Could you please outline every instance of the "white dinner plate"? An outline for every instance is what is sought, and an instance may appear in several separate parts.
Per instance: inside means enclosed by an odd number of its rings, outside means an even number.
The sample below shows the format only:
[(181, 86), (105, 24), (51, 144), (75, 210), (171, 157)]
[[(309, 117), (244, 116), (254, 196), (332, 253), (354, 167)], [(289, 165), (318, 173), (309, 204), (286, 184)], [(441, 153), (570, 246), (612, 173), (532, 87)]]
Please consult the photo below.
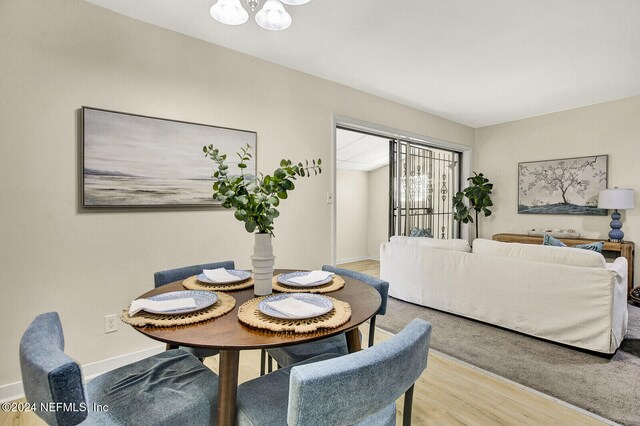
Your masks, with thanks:
[[(282, 319), (302, 319), (313, 318), (325, 314), (333, 309), (333, 304), (331, 300), (325, 296), (315, 294), (301, 293), (290, 293), (288, 294), (281, 294), (268, 297), (261, 301), (258, 306), (259, 311), (269, 316)], [(276, 310), (269, 306), (268, 303), (285, 299), (287, 298), (294, 298), (301, 301), (312, 304), (322, 309), (321, 313), (313, 315), (290, 315)]]
[(210, 284), (216, 284), (221, 285), (238, 283), (246, 280), (251, 277), (251, 273), (247, 271), (237, 270), (225, 270), (230, 274), (236, 276), (236, 280), (221, 282), (215, 282), (206, 277), (205, 273), (201, 273), (197, 276), (197, 280), (203, 283)]
[(294, 282), (289, 281), (289, 279), (303, 276), (308, 275), (311, 271), (297, 271), (295, 272), (286, 273), (278, 276), (278, 282), (285, 285), (292, 287), (298, 287), (303, 288), (314, 287), (326, 284), (332, 281), (333, 277), (333, 274), (323, 280), (316, 282), (308, 284), (301, 284)]
[(188, 313), (197, 311), (213, 305), (218, 300), (218, 296), (216, 294), (209, 291), (189, 290), (182, 291), (171, 292), (149, 297), (147, 299), (154, 301), (161, 301), (191, 298), (195, 299), (196, 307), (194, 308), (188, 308), (176, 309), (169, 311), (157, 311), (145, 308), (144, 310), (151, 313), (165, 315), (171, 315)]

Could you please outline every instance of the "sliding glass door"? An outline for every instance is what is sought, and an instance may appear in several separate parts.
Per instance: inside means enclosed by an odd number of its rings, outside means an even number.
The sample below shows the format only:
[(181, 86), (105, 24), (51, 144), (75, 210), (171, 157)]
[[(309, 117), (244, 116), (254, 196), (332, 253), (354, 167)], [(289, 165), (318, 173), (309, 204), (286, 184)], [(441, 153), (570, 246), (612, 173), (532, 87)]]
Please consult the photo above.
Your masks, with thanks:
[(426, 236), (442, 239), (459, 238), (459, 225), (453, 218), (452, 198), (460, 188), (460, 153), (431, 147), (423, 144), (393, 138), (390, 142), (390, 172), (389, 235)]

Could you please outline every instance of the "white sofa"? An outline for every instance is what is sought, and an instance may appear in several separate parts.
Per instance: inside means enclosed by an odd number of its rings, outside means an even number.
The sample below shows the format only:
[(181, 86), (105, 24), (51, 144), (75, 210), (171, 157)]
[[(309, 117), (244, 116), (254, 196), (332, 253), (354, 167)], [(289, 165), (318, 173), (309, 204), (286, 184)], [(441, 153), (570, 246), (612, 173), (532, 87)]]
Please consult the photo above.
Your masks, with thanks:
[(628, 316), (626, 303), (627, 267), (626, 259), (621, 257), (608, 265), (601, 254), (582, 249), (499, 242), (477, 238), (473, 243), (473, 252), (466, 240), (437, 240), (429, 238), (403, 237), (392, 237), (390, 242), (381, 245), (380, 254), (381, 264), (380, 277), (389, 282), (389, 295), (402, 300), (475, 319), (549, 340), (601, 353), (614, 353), (622, 341), (627, 329)]

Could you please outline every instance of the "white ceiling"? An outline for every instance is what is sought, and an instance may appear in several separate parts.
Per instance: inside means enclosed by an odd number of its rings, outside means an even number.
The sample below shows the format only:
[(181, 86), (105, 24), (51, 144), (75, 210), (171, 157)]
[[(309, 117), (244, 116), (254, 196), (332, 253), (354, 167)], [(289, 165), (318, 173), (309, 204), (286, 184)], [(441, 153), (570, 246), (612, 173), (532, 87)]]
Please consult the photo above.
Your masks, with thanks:
[(209, 8), (216, 0), (86, 0), (122, 14), (358, 89), (474, 127), (480, 127), (606, 101), (640, 95), (640, 0), (314, 0), (303, 6), (285, 6), (293, 18), (293, 25), (283, 32), (269, 32), (255, 25), (252, 13), (248, 23), (235, 27), (220, 24), (210, 17)]
[(364, 171), (371, 171), (389, 164), (389, 139), (337, 128), (336, 135), (336, 154), (337, 168), (340, 169)]

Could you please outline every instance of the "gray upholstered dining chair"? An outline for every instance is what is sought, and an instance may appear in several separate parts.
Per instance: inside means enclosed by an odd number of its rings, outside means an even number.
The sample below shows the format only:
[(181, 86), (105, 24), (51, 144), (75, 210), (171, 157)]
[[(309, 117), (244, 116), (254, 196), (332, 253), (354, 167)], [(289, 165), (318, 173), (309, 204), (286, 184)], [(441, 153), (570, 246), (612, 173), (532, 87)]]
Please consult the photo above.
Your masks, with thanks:
[[(24, 333), (20, 343), (20, 363), (24, 388), (27, 401), (37, 406), (36, 414), (50, 425), (71, 426), (84, 422), (93, 425), (139, 425), (214, 424), (216, 418), (218, 377), (189, 353), (181, 350), (168, 351), (105, 373), (84, 384), (80, 366), (64, 353), (64, 335), (57, 312), (49, 312), (36, 317)], [(53, 407), (53, 410), (44, 410), (39, 407)]]
[[(308, 343), (279, 348), (267, 349), (266, 353), (274, 359), (279, 366), (287, 366), (324, 353), (336, 353), (342, 355), (348, 354), (346, 338), (344, 334), (338, 335)], [(384, 315), (386, 312), (389, 282), (359, 272), (327, 265), (323, 265), (321, 270), (332, 272), (338, 275), (353, 278), (371, 285), (378, 291), (382, 299), (380, 307), (376, 314), (370, 319), (370, 323), (368, 341), (368, 346), (373, 346), (375, 334), (376, 315)], [(261, 357), (261, 375), (264, 371), (264, 357)]]
[(212, 263), (202, 264), (183, 267), (167, 270), (156, 272), (154, 274), (154, 283), (156, 288), (172, 282), (185, 279), (191, 276), (200, 274), (205, 269), (215, 269), (220, 268), (231, 269), (235, 269), (235, 265), (233, 261), (222, 261)]
[(239, 386), (237, 400), (237, 426), (277, 426), (287, 424), (291, 426), (342, 425), (379, 426), (394, 426), (396, 414), (395, 401), (405, 392), (403, 424), (410, 425), (414, 383), (426, 368), (432, 324), (420, 319), (414, 319), (404, 330), (388, 340), (361, 351), (347, 355), (325, 354), (254, 379)]
[[(183, 280), (191, 276), (200, 274), (205, 269), (215, 269), (220, 268), (231, 269), (235, 269), (235, 265), (233, 261), (222, 261), (211, 263), (194, 265), (167, 270), (156, 272), (154, 274), (154, 280), (155, 288), (157, 288), (175, 281)], [(202, 361), (204, 358), (216, 355), (220, 352), (218, 350), (210, 349), (183, 347), (181, 345), (180, 349), (188, 351)], [(168, 345), (168, 349), (175, 348)]]

